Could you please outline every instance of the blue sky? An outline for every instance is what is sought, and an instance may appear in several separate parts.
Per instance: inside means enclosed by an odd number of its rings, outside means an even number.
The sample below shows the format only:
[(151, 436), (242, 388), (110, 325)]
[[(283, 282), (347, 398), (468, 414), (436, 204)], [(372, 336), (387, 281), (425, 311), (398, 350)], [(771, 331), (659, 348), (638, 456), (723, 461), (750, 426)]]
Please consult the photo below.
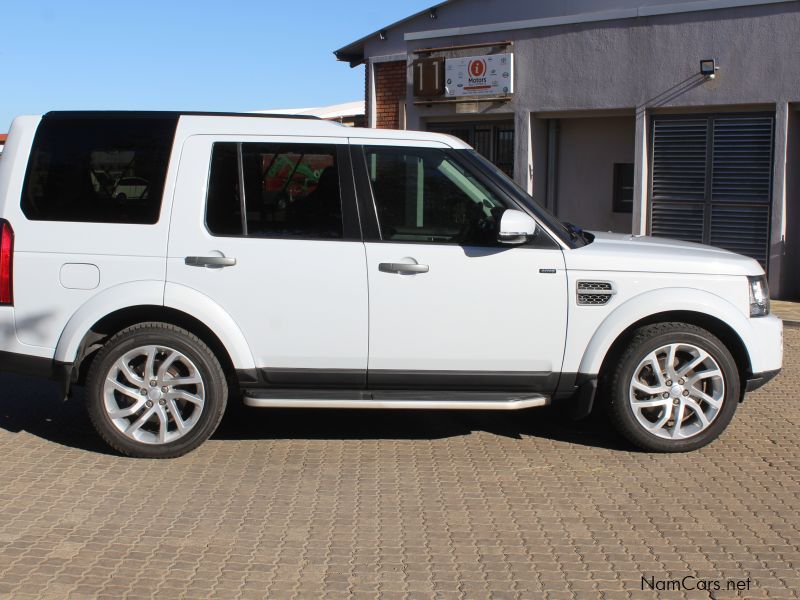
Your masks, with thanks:
[(0, 132), (6, 131), (14, 115), (37, 114), (58, 109), (168, 109), (238, 111), (330, 104), (363, 98), (363, 67), (352, 69), (334, 59), (332, 51), (394, 21), (434, 4), (436, 0), (389, 2), (362, 0), (319, 1), (237, 0), (218, 1), (198, 0), (110, 0), (0, 0), (2, 36), (0, 43)]

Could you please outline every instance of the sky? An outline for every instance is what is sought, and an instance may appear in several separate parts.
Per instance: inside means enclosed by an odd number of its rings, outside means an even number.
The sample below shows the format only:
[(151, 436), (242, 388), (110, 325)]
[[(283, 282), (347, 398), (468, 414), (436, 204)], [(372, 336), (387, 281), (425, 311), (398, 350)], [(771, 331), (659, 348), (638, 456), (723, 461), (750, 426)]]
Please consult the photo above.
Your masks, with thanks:
[(331, 52), (393, 22), (434, 4), (437, 0), (404, 0), (395, 3), (376, 0), (299, 1), (283, 0), (159, 0), (0, 0), (0, 133), (7, 130), (14, 115), (41, 114), (50, 110), (107, 109), (237, 111), (317, 106), (364, 99), (364, 69), (336, 61)]

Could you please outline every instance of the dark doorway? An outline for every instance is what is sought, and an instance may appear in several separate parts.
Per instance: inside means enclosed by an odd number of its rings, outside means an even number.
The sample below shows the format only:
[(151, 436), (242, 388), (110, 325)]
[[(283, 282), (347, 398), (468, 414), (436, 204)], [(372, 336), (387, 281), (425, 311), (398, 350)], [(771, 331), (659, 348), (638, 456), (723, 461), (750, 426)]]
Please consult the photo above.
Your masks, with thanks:
[(450, 134), (461, 139), (474, 148), (508, 175), (513, 178), (514, 174), (514, 161), (515, 139), (514, 123), (511, 121), (505, 122), (465, 122), (443, 123), (428, 123), (428, 131)]

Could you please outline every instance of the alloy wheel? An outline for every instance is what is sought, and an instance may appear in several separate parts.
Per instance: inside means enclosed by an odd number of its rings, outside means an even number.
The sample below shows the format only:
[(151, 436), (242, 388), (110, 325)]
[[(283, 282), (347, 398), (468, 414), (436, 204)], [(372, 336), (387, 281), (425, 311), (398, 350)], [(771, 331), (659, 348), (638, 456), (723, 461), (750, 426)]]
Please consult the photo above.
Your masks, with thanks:
[(106, 376), (103, 389), (103, 397), (106, 414), (117, 429), (130, 439), (147, 444), (165, 444), (178, 440), (190, 432), (200, 419), (205, 403), (205, 388), (199, 369), (189, 357), (176, 349), (158, 345), (139, 346), (127, 352), (114, 362)]
[(641, 426), (650, 433), (659, 437), (673, 440), (690, 438), (706, 430), (720, 413), (725, 395), (725, 382), (721, 368), (713, 356), (698, 346), (686, 343), (673, 343), (656, 349), (641, 360), (635, 370), (629, 386), (629, 401), (635, 417)]

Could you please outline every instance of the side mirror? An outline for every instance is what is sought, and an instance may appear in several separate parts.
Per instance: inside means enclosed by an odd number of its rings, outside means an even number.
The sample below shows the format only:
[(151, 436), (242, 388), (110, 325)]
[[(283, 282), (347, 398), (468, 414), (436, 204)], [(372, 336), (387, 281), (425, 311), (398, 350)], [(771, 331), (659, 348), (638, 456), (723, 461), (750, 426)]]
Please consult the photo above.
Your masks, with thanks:
[(498, 240), (502, 244), (517, 245), (526, 243), (534, 237), (536, 233), (537, 225), (535, 220), (527, 214), (521, 211), (513, 209), (507, 209), (501, 216)]

